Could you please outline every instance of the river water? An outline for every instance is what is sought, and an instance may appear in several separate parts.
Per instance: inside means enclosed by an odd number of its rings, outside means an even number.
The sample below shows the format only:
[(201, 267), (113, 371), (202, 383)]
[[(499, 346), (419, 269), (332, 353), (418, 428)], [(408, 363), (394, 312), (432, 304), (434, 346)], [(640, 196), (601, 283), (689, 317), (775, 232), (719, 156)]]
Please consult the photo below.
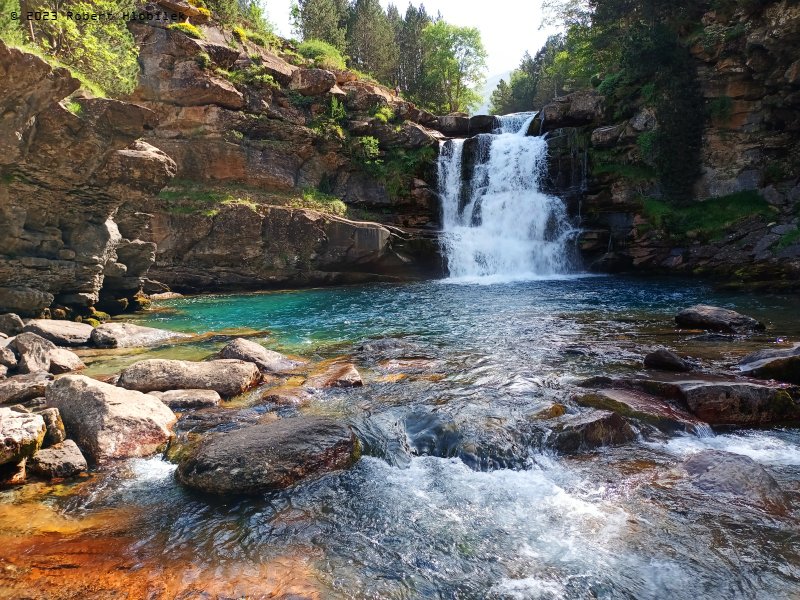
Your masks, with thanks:
[[(747, 455), (769, 469), (797, 508), (800, 497), (800, 431), (789, 429), (719, 431), (713, 436), (665, 435), (643, 429), (637, 442), (570, 457), (555, 455), (522, 435), (534, 415), (559, 401), (578, 411), (568, 400), (575, 380), (597, 374), (642, 374), (641, 356), (660, 343), (697, 358), (711, 372), (725, 368), (746, 352), (783, 340), (800, 340), (794, 298), (717, 293), (695, 281), (568, 276), (487, 286), (434, 282), (188, 298), (163, 303), (138, 319), (144, 324), (201, 334), (183, 345), (142, 351), (85, 352), (90, 374), (110, 373), (133, 361), (152, 356), (207, 357), (234, 335), (245, 334), (275, 349), (315, 361), (350, 356), (364, 376), (365, 387), (325, 392), (301, 408), (259, 404), (256, 393), (227, 403), (232, 412), (334, 414), (350, 422), (364, 442), (366, 453), (350, 471), (330, 474), (280, 494), (251, 498), (212, 498), (183, 490), (173, 479), (174, 467), (159, 456), (106, 466), (78, 482), (54, 485), (35, 484), (0, 492), (0, 598), (547, 598), (796, 598), (800, 587), (799, 513), (774, 514), (742, 498), (721, 497), (693, 488), (678, 466), (684, 458), (706, 447)], [(768, 322), (768, 332), (755, 338), (728, 341), (675, 330), (672, 317), (680, 308), (702, 301), (734, 308)]]

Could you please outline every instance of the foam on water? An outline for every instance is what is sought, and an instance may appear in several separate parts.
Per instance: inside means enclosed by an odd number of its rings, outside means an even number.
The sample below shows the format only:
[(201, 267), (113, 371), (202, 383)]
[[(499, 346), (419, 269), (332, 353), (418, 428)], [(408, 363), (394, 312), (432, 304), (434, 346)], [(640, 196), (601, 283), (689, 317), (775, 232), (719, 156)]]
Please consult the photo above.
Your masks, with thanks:
[(647, 444), (653, 447), (658, 447), (678, 456), (683, 457), (705, 450), (718, 450), (747, 456), (760, 463), (767, 465), (800, 466), (800, 446), (783, 439), (774, 432), (766, 431), (749, 431), (740, 433), (722, 434), (711, 437), (683, 436), (672, 438), (665, 442)]

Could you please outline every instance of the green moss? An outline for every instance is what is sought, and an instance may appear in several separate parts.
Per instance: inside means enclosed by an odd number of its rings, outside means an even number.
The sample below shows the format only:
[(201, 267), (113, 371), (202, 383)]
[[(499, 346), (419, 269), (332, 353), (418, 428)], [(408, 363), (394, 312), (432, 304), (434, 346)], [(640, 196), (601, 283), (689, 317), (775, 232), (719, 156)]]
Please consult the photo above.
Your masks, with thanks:
[(75, 100), (70, 100), (66, 102), (65, 107), (73, 114), (77, 116), (82, 116), (84, 110), (81, 104)]
[(340, 216), (345, 216), (348, 211), (346, 204), (339, 198), (333, 195), (325, 193), (315, 188), (307, 187), (302, 191), (302, 197), (291, 203), (291, 206), (299, 208), (308, 208)]
[(744, 191), (683, 206), (675, 206), (654, 198), (643, 198), (643, 214), (653, 225), (665, 231), (671, 238), (691, 238), (705, 240), (717, 240), (724, 236), (729, 228), (747, 217), (762, 216), (768, 219), (775, 215), (775, 210), (755, 191)]
[(190, 23), (185, 22), (171, 24), (167, 27), (168, 29), (181, 32), (190, 37), (197, 39), (203, 39), (204, 36), (200, 29)]
[(783, 235), (779, 241), (775, 244), (774, 249), (775, 251), (779, 251), (784, 249), (795, 244), (800, 243), (800, 227), (796, 227), (794, 230)]

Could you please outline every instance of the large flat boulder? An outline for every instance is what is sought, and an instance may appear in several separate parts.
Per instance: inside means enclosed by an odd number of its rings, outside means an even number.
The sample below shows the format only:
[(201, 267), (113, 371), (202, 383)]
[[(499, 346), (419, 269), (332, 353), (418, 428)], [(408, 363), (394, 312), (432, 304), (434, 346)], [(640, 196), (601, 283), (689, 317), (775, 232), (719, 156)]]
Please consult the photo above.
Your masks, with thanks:
[(683, 382), (678, 385), (682, 397), (690, 411), (701, 420), (713, 425), (756, 426), (796, 422), (800, 422), (800, 391), (796, 388), (761, 385), (741, 382)]
[(14, 376), (0, 381), (0, 404), (13, 404), (25, 402), (32, 399), (44, 396), (46, 390), (53, 381), (53, 375), (40, 371), (34, 373)]
[(629, 423), (617, 413), (603, 410), (597, 410), (576, 415), (565, 415), (552, 422), (553, 430), (548, 443), (561, 453), (572, 453), (594, 449), (603, 446), (609, 446), (627, 443), (635, 439), (635, 434)]
[(0, 407), (0, 465), (10, 463), (17, 463), (21, 460), (34, 454), (41, 448), (46, 432), (45, 423), (41, 416), (26, 412), (18, 412), (6, 407)]
[(178, 465), (177, 474), (178, 481), (191, 488), (215, 494), (251, 494), (285, 489), (301, 481), (333, 471), (348, 468), (358, 459), (359, 445), (349, 426), (329, 418), (319, 417), (294, 417), (279, 420), (268, 424), (248, 426), (228, 433), (212, 434), (183, 456)]
[(154, 328), (141, 326), (130, 323), (102, 323), (91, 332), (91, 343), (100, 348), (123, 348), (156, 346), (176, 339), (192, 337), (187, 334)]
[(58, 408), (68, 434), (88, 456), (95, 460), (147, 456), (164, 448), (171, 436), (176, 417), (168, 407), (155, 397), (132, 390), (127, 390), (78, 375), (67, 375), (54, 382), (47, 391), (46, 398), (48, 406)]
[(687, 328), (702, 329), (726, 333), (741, 334), (765, 330), (764, 325), (755, 319), (732, 310), (706, 305), (696, 305), (680, 311), (675, 318), (678, 326)]
[(31, 474), (47, 478), (62, 478), (71, 477), (88, 470), (87, 461), (74, 441), (68, 439), (63, 442), (38, 451), (29, 461), (28, 468)]
[(760, 465), (752, 459), (746, 456), (713, 450), (705, 450), (692, 456), (685, 461), (683, 466), (695, 486), (707, 493), (719, 496), (723, 499), (732, 498), (780, 512), (784, 512), (787, 508), (788, 498), (774, 478)]
[(749, 355), (740, 361), (739, 370), (746, 375), (762, 379), (771, 379), (789, 383), (800, 384), (800, 344), (796, 344), (792, 349), (773, 349), (763, 350)]
[(224, 397), (231, 397), (242, 393), (258, 384), (262, 378), (257, 365), (246, 361), (222, 359), (203, 362), (157, 359), (151, 359), (136, 363), (122, 371), (117, 384), (125, 388), (142, 392), (165, 391), (180, 389), (199, 389), (214, 390)]
[(219, 353), (220, 358), (241, 360), (253, 363), (263, 372), (272, 373), (285, 373), (291, 371), (301, 363), (292, 360), (280, 353), (265, 348), (259, 344), (252, 341), (241, 338), (237, 338), (226, 345)]
[(32, 319), (27, 322), (23, 331), (34, 333), (46, 339), (59, 346), (82, 346), (88, 344), (93, 330), (92, 326), (88, 324), (62, 320), (38, 319)]
[(658, 428), (668, 432), (683, 431), (694, 433), (699, 429), (704, 429), (706, 424), (679, 407), (665, 400), (638, 390), (612, 389), (603, 389), (580, 395), (573, 399), (579, 404), (598, 409), (612, 411), (622, 416), (636, 419), (653, 425)]

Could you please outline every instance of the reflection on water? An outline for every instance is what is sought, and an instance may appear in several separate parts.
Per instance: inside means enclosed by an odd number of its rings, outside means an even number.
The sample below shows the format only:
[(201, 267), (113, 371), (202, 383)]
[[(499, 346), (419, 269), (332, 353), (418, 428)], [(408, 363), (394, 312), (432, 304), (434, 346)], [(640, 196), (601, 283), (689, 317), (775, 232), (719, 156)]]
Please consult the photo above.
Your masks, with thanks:
[[(643, 351), (660, 342), (702, 359), (711, 369), (722, 369), (744, 353), (780, 337), (799, 339), (791, 298), (722, 296), (684, 282), (634, 281), (618, 278), (592, 278), (481, 287), (438, 283), (369, 286), (324, 290), (191, 298), (165, 303), (167, 309), (141, 318), (146, 324), (209, 335), (179, 346), (142, 352), (120, 351), (84, 356), (96, 373), (111, 372), (130, 361), (149, 356), (203, 358), (224, 343), (218, 332), (242, 327), (272, 347), (314, 360), (349, 355), (366, 377), (365, 388), (317, 394), (301, 407), (275, 407), (262, 410), (335, 414), (350, 421), (365, 441), (368, 453), (351, 471), (333, 474), (285, 493), (257, 498), (209, 498), (181, 489), (172, 478), (174, 467), (158, 457), (128, 461), (66, 486), (34, 485), (0, 492), (0, 597), (67, 598), (717, 598), (792, 598), (800, 584), (797, 511), (781, 516), (705, 494), (687, 484), (677, 465), (689, 454), (709, 447), (746, 455), (768, 467), (797, 507), (800, 499), (800, 435), (797, 430), (719, 432), (715, 437), (667, 437), (647, 431), (637, 443), (569, 459), (542, 452), (533, 441), (530, 416), (550, 409), (554, 402), (569, 403), (569, 383), (582, 376), (613, 372), (638, 373)], [(771, 323), (768, 333), (750, 340), (709, 340), (673, 330), (671, 318), (679, 308), (700, 301), (732, 306)], [(474, 461), (470, 466), (511, 465), (514, 469), (475, 470), (456, 456), (489, 456), (496, 462)], [(257, 393), (230, 403), (235, 411), (258, 402)]]

